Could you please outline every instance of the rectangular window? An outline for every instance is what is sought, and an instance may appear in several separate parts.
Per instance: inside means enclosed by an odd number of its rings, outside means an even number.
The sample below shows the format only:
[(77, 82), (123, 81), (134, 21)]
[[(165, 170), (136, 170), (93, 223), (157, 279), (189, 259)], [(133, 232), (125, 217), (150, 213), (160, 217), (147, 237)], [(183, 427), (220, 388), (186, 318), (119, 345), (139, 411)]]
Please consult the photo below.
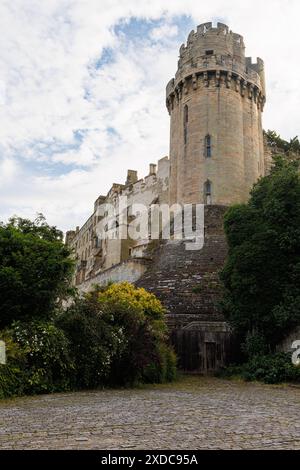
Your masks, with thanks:
[(215, 54), (214, 53), (214, 51), (212, 50), (206, 50), (205, 53), (207, 56)]

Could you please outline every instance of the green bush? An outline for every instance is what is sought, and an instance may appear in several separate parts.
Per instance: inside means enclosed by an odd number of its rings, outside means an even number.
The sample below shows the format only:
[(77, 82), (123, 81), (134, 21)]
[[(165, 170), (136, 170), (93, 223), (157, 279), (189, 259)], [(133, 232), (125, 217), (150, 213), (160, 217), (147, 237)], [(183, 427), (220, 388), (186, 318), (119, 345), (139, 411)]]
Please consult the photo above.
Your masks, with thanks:
[(138, 289), (128, 283), (112, 284), (104, 289), (99, 289), (76, 301), (67, 311), (61, 313), (57, 320), (57, 324), (66, 334), (70, 342), (76, 368), (76, 384), (80, 387), (91, 387), (107, 385), (115, 386), (119, 385), (126, 386), (142, 382), (161, 382), (174, 379), (176, 372), (176, 362), (175, 355), (167, 344), (166, 326), (164, 318), (164, 311), (161, 304), (154, 295), (150, 294), (143, 289)]
[(0, 399), (22, 395), (24, 392), (24, 383), (25, 377), (23, 372), (20, 368), (16, 366), (6, 365), (0, 365)]
[(110, 383), (118, 385), (128, 385), (140, 382), (161, 382), (172, 380), (175, 374), (176, 362), (175, 356), (167, 343), (167, 330), (164, 316), (165, 312), (159, 300), (152, 294), (141, 288), (136, 288), (127, 282), (113, 284), (103, 291), (98, 296), (101, 309), (109, 314), (114, 324), (123, 331), (126, 341), (115, 355), (111, 366)]
[(294, 382), (300, 381), (300, 367), (293, 365), (290, 354), (278, 353), (273, 355), (259, 356), (255, 356), (245, 365), (244, 374), (245, 379), (250, 380), (259, 380), (272, 384), (291, 381)]
[(268, 347), (267, 347), (265, 339), (263, 335), (256, 332), (247, 332), (245, 340), (243, 344), (242, 342), (241, 349), (242, 351), (248, 358), (260, 355), (265, 355), (268, 351), (267, 352)]
[(0, 365), (0, 398), (4, 398), (22, 395), (24, 392), (24, 388), (26, 380), (25, 371), (25, 363), (26, 361), (24, 352), (18, 343), (14, 341), (10, 331), (6, 330), (2, 330), (0, 333), (0, 340), (4, 340), (6, 347), (6, 352), (7, 364), (3, 365)]
[(252, 357), (247, 363), (237, 366), (231, 366), (221, 371), (218, 375), (224, 378), (228, 378), (236, 376), (239, 376), (245, 380), (250, 381), (261, 381), (269, 384), (273, 384), (285, 382), (300, 382), (300, 367), (293, 365), (290, 354), (284, 353), (277, 353), (272, 355), (256, 356)]
[(142, 381), (146, 383), (161, 383), (170, 382), (175, 380), (177, 376), (177, 358), (174, 352), (171, 347), (165, 344), (159, 346), (157, 353), (156, 360), (148, 364), (144, 369), (143, 374)]
[(15, 322), (8, 328), (0, 332), (0, 338), (6, 342), (8, 364), (0, 367), (0, 398), (25, 394), (46, 393), (103, 386), (129, 386), (139, 383), (159, 383), (174, 380), (176, 376), (176, 356), (167, 341), (167, 333), (163, 309), (156, 297), (142, 289), (138, 289), (127, 283), (109, 286), (105, 289), (97, 290), (81, 298), (77, 297), (72, 306), (56, 315), (55, 322), (36, 321), (26, 322)]
[(106, 313), (101, 311), (98, 300), (95, 295), (82, 298), (78, 298), (70, 308), (60, 314), (56, 321), (57, 326), (61, 328), (69, 340), (71, 351), (75, 366), (75, 382), (77, 388), (91, 388), (106, 384), (110, 373), (112, 358), (125, 340), (122, 329), (114, 327), (109, 317)]
[(51, 323), (35, 321), (27, 323), (14, 322), (9, 331), (13, 339), (18, 345), (22, 352), (22, 360), (19, 367), (23, 370), (23, 378), (24, 382), (23, 387), (24, 392), (28, 394), (41, 393), (70, 390), (73, 386), (74, 382), (74, 366), (70, 355), (69, 346), (69, 342), (63, 332)]

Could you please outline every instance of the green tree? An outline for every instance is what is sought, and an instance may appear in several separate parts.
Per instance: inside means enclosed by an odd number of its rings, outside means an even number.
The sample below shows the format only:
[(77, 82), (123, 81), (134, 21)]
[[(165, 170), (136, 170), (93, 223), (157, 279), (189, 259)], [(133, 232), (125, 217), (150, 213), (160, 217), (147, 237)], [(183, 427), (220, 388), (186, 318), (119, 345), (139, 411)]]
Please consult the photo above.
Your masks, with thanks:
[(270, 175), (260, 179), (254, 187), (248, 204), (231, 207), (225, 215), (225, 227), (229, 248), (229, 255), (221, 276), (224, 284), (223, 310), (227, 318), (232, 324), (240, 338), (245, 352), (250, 356), (259, 353), (271, 351), (287, 332), (300, 322), (300, 180), (297, 165), (278, 156)]
[(6, 224), (0, 224), (0, 328), (10, 325), (15, 320), (26, 320), (41, 318), (46, 319), (51, 317), (56, 304), (65, 296), (69, 288), (69, 283), (72, 272), (73, 263), (70, 257), (70, 250), (64, 245), (62, 232), (48, 225), (43, 216), (39, 215), (34, 222), (20, 218), (13, 218)]
[(300, 152), (300, 142), (298, 136), (291, 138), (289, 142), (281, 138), (281, 136), (274, 131), (268, 130), (267, 132), (263, 132), (266, 138), (269, 145), (279, 151), (286, 153), (292, 152), (293, 153), (299, 154)]

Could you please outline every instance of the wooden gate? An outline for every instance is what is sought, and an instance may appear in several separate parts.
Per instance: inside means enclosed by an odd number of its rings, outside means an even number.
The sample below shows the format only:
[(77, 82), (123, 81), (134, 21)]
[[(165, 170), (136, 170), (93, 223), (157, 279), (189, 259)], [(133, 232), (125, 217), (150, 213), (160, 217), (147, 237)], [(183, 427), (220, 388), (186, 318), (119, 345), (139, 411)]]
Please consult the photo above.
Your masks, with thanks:
[(171, 340), (178, 358), (178, 367), (183, 371), (199, 373), (210, 375), (215, 373), (221, 367), (225, 365), (231, 348), (229, 332), (207, 332), (199, 330), (191, 330), (179, 329), (173, 331), (171, 335)]

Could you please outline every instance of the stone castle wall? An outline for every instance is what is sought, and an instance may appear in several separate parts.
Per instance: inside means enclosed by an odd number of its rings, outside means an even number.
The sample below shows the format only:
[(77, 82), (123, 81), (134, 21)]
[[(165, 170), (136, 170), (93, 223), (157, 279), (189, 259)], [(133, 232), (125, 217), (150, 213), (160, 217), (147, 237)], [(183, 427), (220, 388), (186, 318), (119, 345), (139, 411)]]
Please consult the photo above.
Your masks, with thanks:
[(95, 285), (105, 286), (111, 282), (116, 283), (126, 281), (134, 284), (137, 280), (141, 278), (146, 271), (150, 263), (150, 260), (146, 258), (140, 258), (138, 259), (129, 259), (123, 262), (113, 266), (105, 270), (101, 271), (96, 275), (88, 279), (79, 285), (78, 284), (78, 289), (81, 293), (85, 293), (90, 291), (93, 287)]
[(223, 218), (227, 207), (210, 205), (205, 207), (205, 232), (204, 245), (201, 250), (186, 250), (185, 240), (171, 240), (161, 244), (154, 252), (152, 262), (146, 271), (135, 284), (139, 287), (143, 287), (157, 296), (167, 310), (167, 321), (171, 335), (171, 340), (179, 359), (179, 367), (184, 370), (203, 373), (209, 373), (218, 368), (225, 365), (230, 359), (232, 337), (231, 332), (221, 313), (218, 305), (221, 295), (219, 273), (225, 261), (227, 253), (227, 245), (223, 227)]
[(162, 242), (160, 246), (153, 251), (151, 264), (144, 275), (137, 281), (137, 285), (144, 287), (150, 292), (154, 293), (162, 302), (168, 311), (170, 323), (174, 315), (196, 315), (204, 320), (221, 319), (216, 306), (218, 298), (218, 272), (223, 265), (227, 254), (227, 246), (223, 226), (223, 217), (227, 208), (223, 206), (206, 206), (204, 217), (205, 229), (204, 247), (199, 250), (186, 250), (186, 240), (169, 240)]

